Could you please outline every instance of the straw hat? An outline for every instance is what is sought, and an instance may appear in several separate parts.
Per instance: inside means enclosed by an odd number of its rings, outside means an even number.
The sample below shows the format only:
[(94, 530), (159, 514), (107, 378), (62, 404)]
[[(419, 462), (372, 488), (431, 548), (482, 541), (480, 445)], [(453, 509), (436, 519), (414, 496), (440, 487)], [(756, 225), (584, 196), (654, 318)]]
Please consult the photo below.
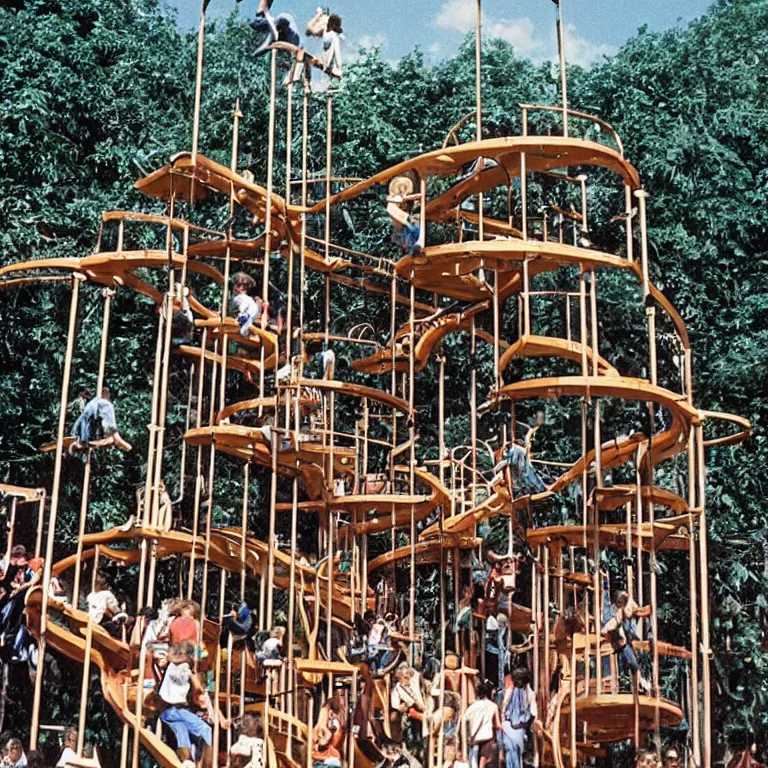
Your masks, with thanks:
[(413, 194), (414, 188), (413, 180), (407, 176), (398, 176), (391, 180), (389, 187), (389, 196), (405, 196)]

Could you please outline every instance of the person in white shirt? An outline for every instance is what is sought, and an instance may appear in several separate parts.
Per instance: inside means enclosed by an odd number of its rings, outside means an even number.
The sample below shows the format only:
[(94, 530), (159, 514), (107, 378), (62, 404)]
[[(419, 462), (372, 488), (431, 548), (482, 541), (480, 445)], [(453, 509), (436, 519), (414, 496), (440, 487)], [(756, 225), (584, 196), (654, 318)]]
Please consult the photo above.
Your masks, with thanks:
[(193, 660), (195, 653), (194, 645), (190, 643), (178, 643), (171, 648), (168, 654), (168, 663), (157, 695), (167, 707), (160, 714), (160, 718), (173, 732), (176, 739), (177, 753), (182, 761), (190, 761), (192, 753), (192, 739), (203, 743), (203, 763), (210, 766), (212, 755), (212, 731), (211, 726), (195, 714), (188, 707), (191, 692), (202, 700), (203, 688), (193, 673), (190, 664)]
[(64, 768), (69, 765), (70, 761), (77, 758), (76, 750), (78, 733), (75, 728), (68, 728), (65, 733), (63, 749), (55, 768)]
[(94, 589), (86, 598), (87, 609), (90, 617), (94, 624), (102, 625), (105, 616), (109, 619), (116, 617), (122, 612), (119, 604), (112, 591), (108, 589), (105, 578), (100, 574), (97, 574), (94, 583)]
[(230, 754), (232, 758), (231, 763), (234, 768), (264, 768), (264, 750), (263, 729), (255, 715), (246, 714), (243, 718), (239, 738), (231, 747)]
[(340, 79), (343, 75), (341, 47), (341, 42), (344, 37), (341, 17), (336, 14), (327, 14), (322, 8), (318, 7), (315, 15), (308, 23), (306, 29), (306, 35), (322, 38), (324, 53), (320, 58), (323, 63), (325, 72)]
[(251, 297), (250, 292), (255, 287), (255, 280), (249, 275), (243, 272), (239, 272), (234, 275), (232, 289), (231, 308), (235, 315), (240, 328), (240, 335), (248, 337), (251, 324), (259, 319), (263, 328), (266, 324), (266, 310), (268, 305), (259, 297)]
[(490, 684), (484, 681), (477, 688), (477, 700), (467, 708), (464, 717), (467, 727), (467, 736), (469, 747), (469, 756), (470, 768), (479, 768), (480, 750), (484, 744), (493, 740), (501, 726), (501, 720), (498, 705), (490, 699), (492, 692)]

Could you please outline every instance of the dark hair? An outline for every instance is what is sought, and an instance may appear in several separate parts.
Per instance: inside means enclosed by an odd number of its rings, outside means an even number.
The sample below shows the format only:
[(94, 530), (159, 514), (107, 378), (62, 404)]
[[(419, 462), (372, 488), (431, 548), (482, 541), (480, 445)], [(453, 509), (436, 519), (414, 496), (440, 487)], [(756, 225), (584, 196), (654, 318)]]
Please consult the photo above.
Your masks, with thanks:
[(157, 609), (151, 606), (146, 606), (139, 611), (139, 615), (149, 620), (154, 620), (158, 618), (158, 613)]
[(484, 680), (485, 681), (480, 682), (477, 688), (477, 697), (480, 699), (489, 699), (492, 694), (492, 685), (488, 681)]
[(327, 22), (326, 27), (327, 31), (331, 31), (336, 32), (340, 34), (343, 32), (342, 27), (342, 21), (341, 17), (337, 14), (330, 14)]
[(26, 549), (24, 545), (19, 544), (14, 546), (11, 552), (12, 557), (17, 558), (22, 557), (26, 557), (27, 553)]
[(94, 587), (96, 590), (101, 589), (107, 587), (107, 581), (105, 577), (102, 573), (96, 573), (94, 580)]
[(28, 768), (46, 768), (46, 762), (43, 755), (40, 751), (34, 750), (27, 754), (27, 764)]
[(530, 679), (530, 675), (529, 671), (527, 667), (518, 667), (513, 670), (512, 677), (513, 681), (516, 686), (521, 688), (526, 686)]
[(246, 291), (250, 291), (257, 284), (253, 277), (244, 272), (239, 272), (234, 275), (233, 280), (233, 286), (237, 286), (239, 285), (245, 287)]
[(108, 387), (104, 386), (103, 385), (101, 392), (101, 398), (107, 400), (111, 399), (110, 398), (110, 391)]
[(258, 732), (261, 727), (259, 720), (257, 717), (251, 714), (245, 714), (241, 722), (240, 733), (246, 736), (259, 738), (259, 734)]

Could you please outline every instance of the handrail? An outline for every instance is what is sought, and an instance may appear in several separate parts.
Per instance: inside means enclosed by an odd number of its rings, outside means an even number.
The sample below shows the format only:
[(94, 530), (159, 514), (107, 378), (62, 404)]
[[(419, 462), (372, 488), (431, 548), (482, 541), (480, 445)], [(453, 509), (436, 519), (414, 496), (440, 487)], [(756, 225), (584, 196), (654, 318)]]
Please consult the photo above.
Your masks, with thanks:
[(474, 110), (461, 118), (449, 131), (443, 143), (442, 148), (447, 148), (450, 142), (457, 146), (461, 143), (458, 138), (457, 133), (470, 119), (477, 116), (477, 111)]
[[(609, 133), (617, 145), (621, 157), (624, 158), (624, 151), (623, 144), (615, 129), (607, 122), (593, 115), (575, 110), (567, 109), (566, 111), (569, 116), (588, 120), (596, 124)], [(527, 113), (532, 110), (554, 112), (562, 114), (563, 110), (562, 106), (541, 105), (537, 104), (520, 103), (518, 105), (523, 112), (525, 124), (523, 127), (524, 135), (527, 135)]]

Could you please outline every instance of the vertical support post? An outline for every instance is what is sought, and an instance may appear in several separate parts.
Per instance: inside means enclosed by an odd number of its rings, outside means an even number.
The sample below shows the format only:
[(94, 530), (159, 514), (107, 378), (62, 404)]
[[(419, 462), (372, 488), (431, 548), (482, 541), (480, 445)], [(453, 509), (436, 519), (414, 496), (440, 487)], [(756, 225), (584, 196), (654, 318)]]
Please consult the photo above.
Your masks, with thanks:
[[(475, 56), (476, 60), (475, 64), (476, 88), (476, 139), (478, 142), (482, 141), (482, 7), (482, 0), (476, 0), (476, 37)], [(482, 191), (478, 193), (478, 240), (482, 242), (484, 239), (484, 196)], [(422, 216), (425, 224), (426, 220), (424, 213), (424, 207), (422, 207)]]
[(701, 588), (700, 592), (701, 614), (703, 713), (702, 727), (703, 731), (703, 768), (711, 768), (712, 760), (711, 701), (711, 675), (710, 664), (711, 656), (710, 633), (709, 582), (706, 511), (706, 470), (704, 448), (703, 425), (695, 426), (698, 463), (698, 484), (700, 513), (699, 518), (699, 549)]
[(196, 75), (193, 120), (191, 163), (194, 168), (197, 159), (199, 140), (199, 130), (201, 106), (202, 78), (204, 49), (205, 27), (205, 15), (207, 6), (210, 0), (202, 0), (200, 20), (198, 32), (197, 49)]
[(634, 193), (639, 202), (641, 249), (642, 282), (643, 296), (646, 302), (646, 310), (649, 339), (649, 354), (650, 380), (653, 385), (657, 385), (657, 363), (655, 317), (655, 307), (649, 302), (650, 290), (649, 263), (647, 229), (646, 200), (648, 194), (643, 190), (639, 190)]
[(568, 138), (569, 134), (567, 75), (563, 25), (561, 4), (560, 0), (554, 0), (557, 10), (557, 26), (558, 48), (560, 72), (563, 127), (563, 136)]
[[(272, 49), (271, 54), (269, 111), (268, 120), (268, 149), (265, 224), (264, 259), (262, 297), (266, 303), (269, 299), (269, 282), (270, 262), (272, 247), (272, 201), (274, 185), (275, 122), (276, 102), (276, 87), (277, 71), (276, 50)], [(264, 398), (265, 364), (265, 350), (262, 344), (260, 359), (259, 386), (259, 397)]]
[(38, 743), (41, 695), (44, 672), (44, 663), (46, 646), (47, 614), (53, 553), (60, 494), (64, 436), (66, 424), (67, 408), (76, 330), (80, 284), (85, 277), (76, 273), (73, 277), (67, 338), (62, 379), (56, 449), (54, 467), (45, 561), (44, 563), (38, 656), (40, 660), (35, 682), (30, 737), (30, 747), (35, 750)]
[[(202, 488), (202, 457), (203, 447), (198, 445), (197, 455), (194, 498), (193, 507), (192, 538), (189, 561), (189, 569), (187, 593), (187, 599), (192, 599), (194, 583), (196, 552), (199, 523), (199, 518)], [(202, 332), (200, 362), (198, 370), (197, 407), (195, 425), (197, 430), (202, 427), (202, 408), (205, 372), (206, 365), (205, 358), (207, 350), (208, 327), (204, 327)]]
[[(79, 590), (82, 565), (83, 539), (85, 532), (89, 502), (91, 471), (91, 449), (87, 448), (86, 460), (81, 495), (81, 502), (78, 532), (72, 602), (73, 606), (77, 608), (79, 604)], [(105, 367), (108, 341), (111, 301), (114, 294), (113, 289), (105, 288), (103, 292), (104, 299), (103, 306), (103, 317), (98, 371), (97, 375), (96, 396), (100, 398), (104, 383)], [(123, 244), (119, 243), (119, 251)]]

